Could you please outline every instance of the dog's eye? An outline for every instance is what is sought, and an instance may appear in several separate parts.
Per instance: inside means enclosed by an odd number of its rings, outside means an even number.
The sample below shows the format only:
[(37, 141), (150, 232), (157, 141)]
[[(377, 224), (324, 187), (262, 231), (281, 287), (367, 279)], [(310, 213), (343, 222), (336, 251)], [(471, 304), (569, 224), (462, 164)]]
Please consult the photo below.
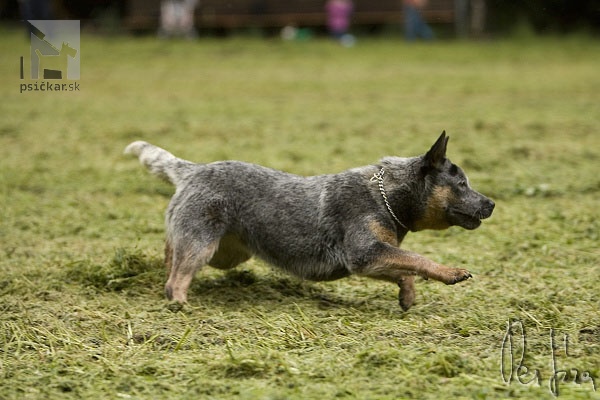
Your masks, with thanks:
[(458, 185), (462, 188), (468, 187), (467, 186), (467, 184), (465, 180), (460, 180), (458, 183)]

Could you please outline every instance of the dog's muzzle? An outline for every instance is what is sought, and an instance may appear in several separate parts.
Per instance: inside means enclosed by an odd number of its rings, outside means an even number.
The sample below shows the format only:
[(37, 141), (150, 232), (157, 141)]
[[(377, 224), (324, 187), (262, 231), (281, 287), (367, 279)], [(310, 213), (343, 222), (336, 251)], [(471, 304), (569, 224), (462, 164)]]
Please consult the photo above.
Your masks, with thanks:
[(480, 219), (484, 219), (489, 218), (492, 214), (495, 207), (495, 203), (490, 199), (489, 198), (485, 198), (483, 202), (483, 204), (476, 216)]

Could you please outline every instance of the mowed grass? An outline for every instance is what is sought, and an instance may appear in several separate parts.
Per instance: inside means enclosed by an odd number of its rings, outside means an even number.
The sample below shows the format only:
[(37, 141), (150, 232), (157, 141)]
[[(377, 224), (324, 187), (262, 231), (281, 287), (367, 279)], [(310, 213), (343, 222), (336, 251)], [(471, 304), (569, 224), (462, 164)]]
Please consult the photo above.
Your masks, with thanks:
[[(362, 40), (349, 50), (320, 39), (298, 44), (248, 38), (167, 42), (146, 38), (82, 36), (80, 93), (19, 93), (19, 56), (29, 54), (23, 33), (3, 29), (0, 42), (3, 53), (0, 76), (0, 399), (128, 398), (387, 399), (412, 398), (554, 398), (549, 385), (555, 370), (571, 370), (565, 382), (559, 381), (560, 398), (600, 398), (599, 198), (600, 194), (600, 44), (595, 40), (578, 38), (470, 43), (458, 42), (407, 45), (399, 40)], [(149, 175), (135, 160), (121, 155), (128, 142), (142, 138), (198, 163), (237, 158), (304, 175), (330, 173), (375, 162), (384, 155), (414, 156), (425, 152), (444, 128), (450, 136), (449, 157), (465, 169), (474, 187), (497, 201), (496, 213), (475, 232), (460, 229), (410, 234), (402, 245), (444, 264), (469, 268), (475, 278), (455, 286), (419, 280), (416, 306), (404, 313), (398, 306), (396, 285), (355, 277), (327, 283), (304, 282), (274, 270), (254, 259), (228, 273), (207, 268), (198, 273), (190, 291), (190, 304), (180, 308), (163, 299), (163, 214), (174, 188)], [(523, 363), (519, 362), (520, 336), (515, 332), (512, 382), (506, 384), (501, 373), (502, 347), (509, 320), (523, 322), (527, 345)], [(556, 337), (555, 350), (550, 347), (551, 328)], [(505, 350), (506, 371), (512, 370)]]

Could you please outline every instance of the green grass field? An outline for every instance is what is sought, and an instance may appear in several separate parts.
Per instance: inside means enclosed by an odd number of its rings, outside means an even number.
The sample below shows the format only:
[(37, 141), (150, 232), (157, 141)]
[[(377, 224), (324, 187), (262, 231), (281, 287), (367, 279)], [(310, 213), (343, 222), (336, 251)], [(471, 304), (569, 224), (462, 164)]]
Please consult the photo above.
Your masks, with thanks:
[[(555, 369), (572, 371), (566, 382), (559, 381), (559, 399), (600, 399), (600, 202), (600, 42), (583, 37), (474, 43), (454, 42), (409, 45), (393, 39), (363, 40), (349, 50), (324, 40), (295, 43), (247, 38), (163, 42), (148, 38), (82, 36), (80, 92), (20, 92), (19, 57), (30, 51), (24, 33), (3, 29), (0, 36), (0, 262), (0, 399), (99, 399), (245, 398), (250, 399), (553, 398), (549, 385)], [(190, 304), (180, 309), (163, 299), (163, 214), (173, 189), (148, 174), (136, 160), (122, 156), (123, 147), (137, 138), (153, 142), (184, 158), (201, 162), (235, 158), (305, 175), (329, 173), (375, 162), (384, 155), (412, 156), (425, 152), (444, 128), (450, 136), (449, 157), (465, 169), (474, 187), (497, 201), (496, 213), (477, 230), (411, 233), (402, 246), (442, 263), (468, 268), (475, 278), (453, 287), (430, 281), (417, 281), (417, 304), (405, 314), (398, 305), (395, 285), (355, 277), (327, 283), (303, 282), (274, 270), (255, 259), (228, 273), (207, 268), (198, 273), (190, 291)], [(504, 341), (508, 321), (522, 321), (527, 345), (522, 363), (519, 330), (515, 328), (512, 364)], [(516, 370), (509, 385), (503, 381), (501, 362)], [(551, 328), (555, 334), (555, 350), (550, 347)]]

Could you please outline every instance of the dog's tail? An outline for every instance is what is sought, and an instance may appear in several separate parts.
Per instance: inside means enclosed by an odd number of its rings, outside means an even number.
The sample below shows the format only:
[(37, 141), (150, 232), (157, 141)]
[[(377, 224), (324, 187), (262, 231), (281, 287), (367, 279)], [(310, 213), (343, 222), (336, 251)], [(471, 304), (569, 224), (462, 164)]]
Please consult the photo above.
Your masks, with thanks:
[(126, 147), (124, 153), (134, 155), (138, 157), (141, 164), (148, 168), (151, 173), (177, 186), (182, 182), (189, 171), (191, 166), (195, 165), (194, 163), (178, 158), (164, 149), (143, 141), (135, 141)]

